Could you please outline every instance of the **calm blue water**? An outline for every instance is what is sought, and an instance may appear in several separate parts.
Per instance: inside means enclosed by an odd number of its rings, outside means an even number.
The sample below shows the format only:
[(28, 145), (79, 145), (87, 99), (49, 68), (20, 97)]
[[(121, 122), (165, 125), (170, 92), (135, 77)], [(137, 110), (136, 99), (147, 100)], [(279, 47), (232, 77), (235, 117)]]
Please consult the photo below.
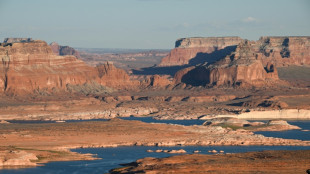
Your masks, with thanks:
[(298, 126), (303, 129), (301, 130), (296, 130), (280, 131), (276, 132), (268, 131), (264, 131), (254, 132), (257, 134), (261, 134), (267, 137), (276, 137), (290, 139), (308, 140), (310, 140), (310, 131), (301, 131), (304, 130), (310, 130), (310, 121), (308, 120), (306, 121), (288, 121), (289, 124)]
[[(309, 146), (304, 147), (302, 146), (213, 146), (199, 147), (201, 146), (171, 147), (154, 147), (134, 146), (132, 147), (102, 148), (97, 148), (77, 149), (71, 150), (80, 153), (90, 153), (94, 154), (103, 159), (91, 161), (79, 161), (57, 162), (51, 162), (35, 168), (0, 170), (0, 174), (31, 174), (35, 173), (58, 174), (62, 174), (73, 173), (77, 174), (92, 173), (107, 173), (111, 168), (122, 167), (118, 164), (128, 163), (144, 157), (167, 157), (177, 154), (159, 153), (149, 153), (145, 151), (149, 149), (155, 150), (158, 149), (165, 149), (169, 150), (174, 149), (185, 149), (189, 153), (193, 153), (194, 150), (200, 150), (202, 154), (209, 154), (207, 150), (223, 150), (227, 153), (232, 153), (267, 150), (310, 150)], [(255, 132), (267, 136), (296, 139), (306, 140), (310, 140), (310, 132), (305, 132), (298, 130), (290, 130), (292, 131), (272, 132)], [(130, 117), (128, 118), (121, 118), (125, 120), (138, 120), (149, 123), (166, 123), (170, 124), (193, 125), (201, 125), (205, 120), (156, 120), (150, 117), (145, 117), (141, 118), (135, 117)], [(291, 124), (296, 125), (304, 129), (310, 130), (310, 120), (306, 121), (287, 121)], [(43, 123), (39, 121), (29, 122), (22, 121), (18, 123)], [(89, 121), (107, 121), (102, 119), (96, 120), (86, 120)], [(79, 121), (86, 121), (84, 120), (76, 120)], [(77, 122), (75, 121), (67, 121), (70, 122)]]
[[(289, 139), (310, 140), (310, 131), (307, 132), (299, 130), (290, 130), (288, 131), (273, 132), (267, 131), (262, 131), (256, 132), (254, 133), (265, 135), (263, 136), (271, 137), (275, 137)], [(178, 124), (187, 126), (192, 125), (201, 125), (206, 121), (204, 120), (158, 120), (154, 119), (151, 117), (124, 117), (120, 119), (129, 120), (135, 120), (142, 121), (148, 123), (161, 123), (174, 124)], [(302, 128), (302, 130), (310, 130), (310, 120), (305, 120), (301, 121), (288, 121), (289, 124), (296, 125)], [(55, 121), (39, 121), (35, 120), (31, 121), (17, 120), (12, 120), (11, 123), (23, 123), (21, 124), (30, 123), (55, 123)], [(107, 121), (107, 119), (93, 119), (91, 120), (68, 120), (65, 122), (75, 122), (94, 121)], [(265, 122), (267, 121), (263, 121), (261, 122)]]
[[(265, 131), (254, 132), (257, 134), (261, 134), (268, 137), (275, 137), (289, 139), (309, 140), (310, 140), (310, 131), (306, 132), (299, 130), (290, 130), (288, 131), (281, 131), (277, 132)], [(206, 121), (204, 120), (158, 120), (154, 119), (151, 117), (126, 117), (128, 118), (123, 118), (121, 119), (128, 120), (137, 120), (149, 123), (161, 123), (174, 124), (178, 124), (187, 126), (192, 125), (201, 125)], [(298, 126), (304, 130), (310, 130), (310, 120), (304, 120), (302, 121), (288, 121), (289, 124)], [(265, 122), (267, 121), (255, 120), (251, 120), (254, 121), (258, 121)]]
[(18, 169), (4, 170), (0, 170), (0, 174), (32, 174), (36, 173), (55, 174), (70, 174), (68, 173), (80, 174), (103, 173), (107, 173), (111, 168), (121, 167), (119, 164), (129, 163), (141, 158), (148, 157), (166, 157), (171, 156), (176, 154), (160, 153), (150, 153), (145, 151), (149, 149), (155, 150), (158, 149), (183, 149), (190, 153), (191, 153), (195, 150), (200, 150), (202, 154), (209, 154), (207, 150), (223, 150), (227, 153), (247, 152), (251, 151), (274, 150), (310, 150), (310, 147), (284, 146), (225, 146), (201, 147), (197, 146), (177, 147), (154, 147), (136, 146), (131, 147), (104, 148), (98, 148), (76, 149), (72, 151), (83, 153), (90, 153), (94, 154), (103, 159), (91, 161), (80, 161), (58, 162), (53, 162), (45, 164), (45, 166), (35, 167), (37, 168)]
[(201, 125), (207, 120), (158, 120), (154, 119), (151, 117), (125, 117), (120, 119), (129, 120), (135, 120), (142, 121), (148, 123), (161, 123), (174, 124), (178, 124), (187, 126), (194, 125)]

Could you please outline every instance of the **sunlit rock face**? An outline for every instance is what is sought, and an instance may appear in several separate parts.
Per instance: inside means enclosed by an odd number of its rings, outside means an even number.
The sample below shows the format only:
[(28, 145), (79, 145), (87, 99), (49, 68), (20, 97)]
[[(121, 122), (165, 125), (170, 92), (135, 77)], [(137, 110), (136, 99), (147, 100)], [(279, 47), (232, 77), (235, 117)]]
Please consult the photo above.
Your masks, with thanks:
[(278, 75), (276, 67), (271, 63), (267, 63), (266, 67), (263, 66), (261, 53), (257, 53), (255, 49), (257, 42), (244, 41), (236, 47), (235, 51), (228, 55), (224, 58), (212, 64), (201, 65), (199, 66), (186, 68), (176, 73), (174, 81), (177, 83), (184, 82), (182, 83), (190, 84), (196, 86), (202, 85), (221, 86), (226, 85), (224, 86), (239, 85), (237, 86), (265, 85), (269, 81), (273, 81), (278, 80)]
[(310, 38), (309, 36), (301, 37), (303, 36), (297, 37), (271, 37), (267, 36), (265, 37), (261, 37), (257, 42), (259, 46), (258, 48), (258, 52), (262, 53), (262, 60), (265, 65), (266, 65), (268, 61), (273, 63), (277, 66), (302, 65), (310, 65)]
[(0, 74), (1, 72), (0, 87), (1, 91), (17, 93), (22, 92), (30, 92), (42, 89), (50, 90), (56, 88), (64, 89), (67, 84), (81, 84), (96, 80), (98, 79), (97, 73), (95, 69), (88, 66), (82, 61), (73, 56), (61, 56), (55, 55), (50, 47), (46, 42), (39, 40), (31, 40), (23, 42), (14, 42), (9, 45), (3, 43), (0, 47), (0, 55), (1, 59)]
[(162, 60), (159, 66), (172, 66), (190, 64), (196, 64), (206, 62), (214, 62), (217, 57), (227, 54), (234, 50), (235, 46), (239, 44), (243, 40), (239, 37), (205, 37), (207, 38), (200, 37), (195, 38), (186, 38), (178, 39), (175, 44), (175, 48), (165, 57)]

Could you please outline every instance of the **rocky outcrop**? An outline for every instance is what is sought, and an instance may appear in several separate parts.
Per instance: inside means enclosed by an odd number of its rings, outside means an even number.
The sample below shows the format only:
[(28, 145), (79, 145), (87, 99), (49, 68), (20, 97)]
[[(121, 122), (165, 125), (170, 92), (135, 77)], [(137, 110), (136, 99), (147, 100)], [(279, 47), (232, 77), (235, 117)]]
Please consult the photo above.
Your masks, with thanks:
[(221, 86), (225, 85), (232, 86), (230, 85), (244, 86), (253, 85), (257, 86), (264, 85), (269, 81), (278, 80), (278, 76), (276, 67), (272, 63), (267, 63), (267, 67), (264, 67), (260, 58), (260, 54), (255, 52), (255, 47), (252, 46), (256, 44), (255, 42), (244, 41), (238, 45), (235, 51), (221, 60), (213, 64), (209, 65), (205, 65), (193, 67), (190, 67), (184, 70), (177, 72), (174, 78), (176, 83), (181, 82), (192, 85), (197, 86), (203, 85), (204, 86)]
[(253, 152), (219, 155), (208, 155), (194, 154), (182, 155), (160, 158), (147, 157), (136, 161), (125, 164), (121, 167), (110, 170), (110, 174), (139, 173), (181, 173), (185, 174), (198, 173), (242, 173), (260, 173), (305, 173), (310, 172), (308, 165), (310, 161), (310, 150), (304, 150), (296, 151), (288, 150), (286, 151), (271, 151)]
[(0, 78), (0, 91), (15, 93), (24, 92), (30, 92), (44, 90), (51, 90), (54, 88), (65, 89), (67, 84), (83, 84), (89, 82), (95, 81), (98, 77), (97, 73), (94, 68), (89, 67), (85, 63), (73, 56), (56, 56), (46, 42), (38, 40), (30, 42), (21, 42), (13, 43), (12, 46), (0, 46), (0, 56), (2, 60), (2, 64), (0, 67), (1, 80)]
[(288, 108), (288, 104), (282, 101), (272, 100), (253, 100), (249, 101), (240, 103), (243, 107), (251, 108), (262, 107), (266, 107), (274, 109), (283, 109)]
[(236, 117), (242, 119), (253, 119), (251, 120), (260, 119), (271, 119), (269, 118), (276, 119), (290, 119), (301, 120), (310, 119), (310, 110), (304, 109), (284, 109), (280, 110), (274, 110), (258, 111), (252, 110), (254, 111), (246, 112), (236, 115), (217, 115), (217, 117)]
[(169, 78), (171, 76), (162, 76), (155, 74), (156, 75), (149, 76), (146, 80), (146, 85), (149, 87), (165, 87), (173, 83), (172, 82), (171, 80), (170, 82)]
[(0, 56), (1, 60), (0, 73), (0, 90), (4, 92), (17, 94), (47, 91), (51, 91), (68, 90), (73, 92), (80, 91), (93, 91), (89, 88), (96, 88), (96, 90), (101, 90), (100, 85), (119, 89), (123, 89), (139, 85), (139, 81), (130, 80), (128, 74), (123, 70), (116, 68), (111, 63), (107, 63), (94, 68), (87, 65), (82, 61), (71, 55), (63, 56), (59, 56), (54, 54), (50, 46), (46, 42), (39, 40), (35, 40), (24, 42), (18, 42), (18, 40), (13, 40), (10, 45), (0, 45)]
[[(239, 37), (208, 37), (206, 38), (186, 38), (178, 39), (175, 44), (175, 47), (167, 56), (163, 58), (159, 66), (172, 66), (190, 64), (194, 64), (206, 62), (215, 62), (214, 58), (223, 57), (230, 52), (234, 50), (235, 46), (239, 44), (243, 40)], [(209, 54), (214, 53), (211, 55)]]
[(262, 53), (262, 61), (266, 66), (267, 62), (271, 62), (277, 66), (300, 65), (310, 65), (310, 38), (309, 36), (299, 37), (287, 36), (289, 37), (274, 37), (264, 36), (266, 37), (261, 37), (257, 42), (259, 46), (258, 48), (258, 52)]
[[(207, 126), (211, 125), (210, 126), (220, 125), (227, 126), (234, 126), (243, 127), (247, 125), (250, 125), (250, 122), (236, 118), (230, 117), (221, 117), (219, 118), (214, 118), (207, 121), (203, 123), (203, 125)], [(260, 123), (263, 124), (265, 123)]]
[(147, 150), (147, 152), (150, 152), (163, 153), (161, 152), (166, 153), (176, 154), (181, 153), (187, 153), (184, 149), (174, 150), (175, 149), (171, 150), (165, 150), (159, 149), (154, 151), (152, 150)]
[[(242, 42), (243, 39), (236, 37), (210, 37), (206, 38), (183, 38), (176, 41), (175, 48), (165, 57), (161, 60), (160, 66), (170, 66), (183, 65), (187, 64), (194, 65), (205, 62), (212, 63), (230, 54), (230, 52), (234, 51), (235, 46)], [(310, 36), (288, 36), (278, 37), (268, 36), (264, 36), (257, 41), (253, 41), (252, 47), (253, 51), (260, 54), (259, 56), (262, 61), (265, 67), (269, 61), (276, 66), (301, 65), (310, 65)]]
[(282, 120), (271, 120), (266, 123), (262, 122), (249, 122), (249, 121), (236, 118), (232, 117), (218, 117), (220, 118), (216, 118), (210, 119), (204, 123), (203, 124), (203, 125), (208, 126), (219, 126), (226, 127), (234, 129), (244, 129), (252, 131), (280, 131), (297, 129), (301, 129), (300, 127), (293, 125), (288, 124), (286, 121)]
[(53, 52), (57, 55), (72, 55), (78, 58), (79, 59), (81, 59), (80, 53), (78, 51), (71, 47), (67, 46), (61, 46), (57, 43), (56, 42), (52, 42), (50, 45), (51, 48)]
[(112, 62), (106, 62), (106, 63), (99, 65), (95, 68), (97, 69), (100, 80), (100, 84), (104, 86), (106, 86), (119, 89), (128, 89), (133, 88), (139, 86), (140, 82), (135, 80), (130, 80), (130, 78), (129, 76), (124, 70), (116, 68), (113, 64)]
[(1, 151), (0, 154), (0, 168), (7, 167), (27, 166), (35, 166), (37, 165), (34, 161), (38, 160), (37, 156), (35, 154), (24, 151)]
[(213, 86), (229, 85), (257, 86), (261, 86), (272, 81), (271, 83), (278, 80), (278, 73), (276, 67), (291, 65), (310, 65), (310, 37), (266, 37), (262, 37), (257, 41), (251, 41), (243, 40), (238, 37), (224, 37), (202, 38), (184, 38), (176, 41), (176, 48), (171, 51), (168, 56), (163, 58), (160, 66), (192, 65), (177, 72), (174, 78), (174, 83), (177, 84), (182, 82), (188, 84), (196, 86), (204, 85)]

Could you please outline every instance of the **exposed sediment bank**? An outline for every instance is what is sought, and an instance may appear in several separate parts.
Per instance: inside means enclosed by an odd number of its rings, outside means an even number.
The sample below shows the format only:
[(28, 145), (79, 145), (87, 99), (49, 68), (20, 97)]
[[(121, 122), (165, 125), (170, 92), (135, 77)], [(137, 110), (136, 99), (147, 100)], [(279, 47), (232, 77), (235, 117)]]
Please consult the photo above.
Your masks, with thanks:
[(306, 173), (309, 171), (310, 155), (310, 150), (304, 151), (272, 151), (254, 152), (231, 154), (204, 155), (198, 154), (174, 156), (166, 158), (148, 158), (140, 159), (134, 162), (127, 164), (123, 167), (111, 170), (110, 172), (114, 174), (123, 173), (165, 173), (169, 170), (169, 173)]
[(282, 110), (273, 110), (257, 111), (253, 110), (255, 111), (245, 112), (240, 114), (234, 115), (217, 115), (217, 117), (234, 117), (242, 119), (266, 119), (287, 119), (302, 120), (306, 120), (310, 119), (310, 110), (302, 109), (284, 109)]
[[(117, 119), (103, 122), (86, 122), (64, 123), (25, 124), (3, 124), (0, 128), (0, 136), (1, 152), (6, 153), (8, 158), (2, 159), (2, 166), (8, 167), (5, 162), (11, 158), (15, 159), (14, 155), (10, 154), (10, 148), (14, 147), (13, 151), (17, 151), (21, 153), (32, 151), (31, 159), (35, 159), (34, 155), (39, 159), (35, 163), (66, 159), (66, 153), (73, 159), (85, 159), (85, 156), (76, 156), (72, 153), (68, 153), (68, 149), (76, 148), (99, 147), (134, 146), (183, 146), (196, 145), (200, 146), (233, 145), (238, 146), (255, 145), (272, 146), (276, 145), (280, 146), (284, 145), (297, 146), (310, 146), (310, 141), (305, 141), (288, 139), (265, 137), (261, 135), (257, 135), (252, 132), (243, 130), (231, 130), (220, 127), (194, 126), (187, 126), (164, 124), (160, 124), (144, 123), (140, 121), (129, 121)], [(9, 163), (18, 166), (19, 163)], [(41, 155), (45, 151), (48, 155)], [(43, 156), (45, 161), (40, 160)], [(76, 158), (72, 158), (74, 155)]]

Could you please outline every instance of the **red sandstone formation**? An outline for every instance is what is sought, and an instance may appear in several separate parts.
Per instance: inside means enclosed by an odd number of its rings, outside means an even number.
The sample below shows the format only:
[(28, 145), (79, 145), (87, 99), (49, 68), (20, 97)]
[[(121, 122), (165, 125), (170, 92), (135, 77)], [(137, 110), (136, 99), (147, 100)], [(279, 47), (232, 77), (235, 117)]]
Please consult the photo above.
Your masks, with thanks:
[[(167, 56), (162, 59), (160, 66), (168, 66), (183, 65), (187, 64), (194, 65), (205, 62), (212, 63), (224, 57), (234, 51), (234, 47), (244, 40), (238, 37), (211, 37), (209, 38), (185, 38), (177, 40), (175, 47)], [(270, 62), (277, 66), (298, 65), (310, 65), (310, 37), (295, 37), (291, 36), (287, 37), (273, 37), (265, 36), (267, 37), (262, 37), (257, 41), (252, 43), (253, 51), (257, 53), (261, 53), (260, 57), (264, 65)]]
[(50, 45), (51, 48), (53, 52), (57, 55), (73, 55), (77, 57), (79, 59), (81, 59), (81, 57), (78, 51), (71, 47), (67, 46), (61, 46), (57, 43), (56, 42), (52, 42)]
[(265, 85), (269, 81), (278, 80), (278, 76), (277, 71), (274, 65), (268, 62), (266, 69), (263, 65), (259, 55), (253, 48), (253, 44), (256, 42), (251, 42), (245, 41), (238, 45), (235, 52), (221, 60), (215, 63), (210, 65), (206, 65), (198, 66), (194, 68), (190, 67), (184, 70), (182, 70), (176, 73), (174, 81), (177, 83), (182, 82), (196, 86), (201, 85), (214, 85), (218, 86), (227, 85), (243, 85), (248, 84), (257, 86), (258, 85)]
[(88, 66), (83, 62), (72, 56), (58, 56), (54, 55), (51, 49), (46, 42), (38, 40), (30, 42), (25, 42), (13, 43), (12, 46), (0, 46), (0, 56), (2, 59), (2, 66), (0, 66), (1, 79), (0, 80), (0, 90), (7, 92), (21, 92), (25, 91), (32, 92), (35, 90), (50, 90), (54, 88), (58, 88), (65, 89), (67, 84), (82, 84), (96, 79), (97, 77), (96, 71)]
[(271, 62), (275, 64), (276, 66), (299, 65), (310, 65), (310, 37), (261, 37), (257, 42), (259, 46), (259, 52), (263, 53), (262, 59), (265, 66), (267, 62)]
[[(234, 46), (239, 44), (242, 40), (240, 37), (209, 37), (207, 38), (183, 38), (176, 41), (175, 47), (167, 56), (163, 58), (159, 66), (169, 66), (182, 65), (189, 64), (191, 59), (202, 59), (200, 58), (204, 56), (203, 54), (209, 54), (216, 51), (221, 50), (220, 55), (223, 51), (228, 53), (232, 51), (233, 51), (233, 47), (228, 47), (230, 46)], [(210, 60), (204, 60), (204, 62), (205, 62)], [(226, 50), (222, 50), (222, 49), (226, 48)], [(196, 61), (200, 63), (200, 60)]]
[(111, 64), (108, 63), (95, 68), (87, 65), (82, 61), (73, 56), (59, 56), (54, 54), (50, 46), (45, 41), (35, 40), (19, 42), (14, 40), (15, 41), (8, 45), (8, 43), (0, 45), (0, 55), (2, 64), (0, 67), (0, 90), (7, 93), (13, 93), (17, 94), (24, 93), (31, 93), (35, 91), (39, 92), (42, 91), (66, 90), (69, 84), (70, 85), (94, 84), (95, 83), (114, 88), (125, 88), (129, 86), (138, 85), (139, 82), (129, 80), (129, 77), (125, 71), (116, 68)]
[(139, 81), (131, 80), (130, 80), (129, 76), (124, 70), (116, 68), (113, 64), (112, 62), (108, 62), (104, 64), (102, 64), (96, 67), (100, 79), (100, 83), (101, 85), (119, 89), (125, 89), (123, 88), (129, 89), (127, 88), (132, 88), (139, 85)]
[(169, 76), (152, 75), (152, 77), (151, 75), (147, 81), (148, 85), (154, 87), (164, 87), (170, 84), (171, 84), (171, 82), (168, 78)]

